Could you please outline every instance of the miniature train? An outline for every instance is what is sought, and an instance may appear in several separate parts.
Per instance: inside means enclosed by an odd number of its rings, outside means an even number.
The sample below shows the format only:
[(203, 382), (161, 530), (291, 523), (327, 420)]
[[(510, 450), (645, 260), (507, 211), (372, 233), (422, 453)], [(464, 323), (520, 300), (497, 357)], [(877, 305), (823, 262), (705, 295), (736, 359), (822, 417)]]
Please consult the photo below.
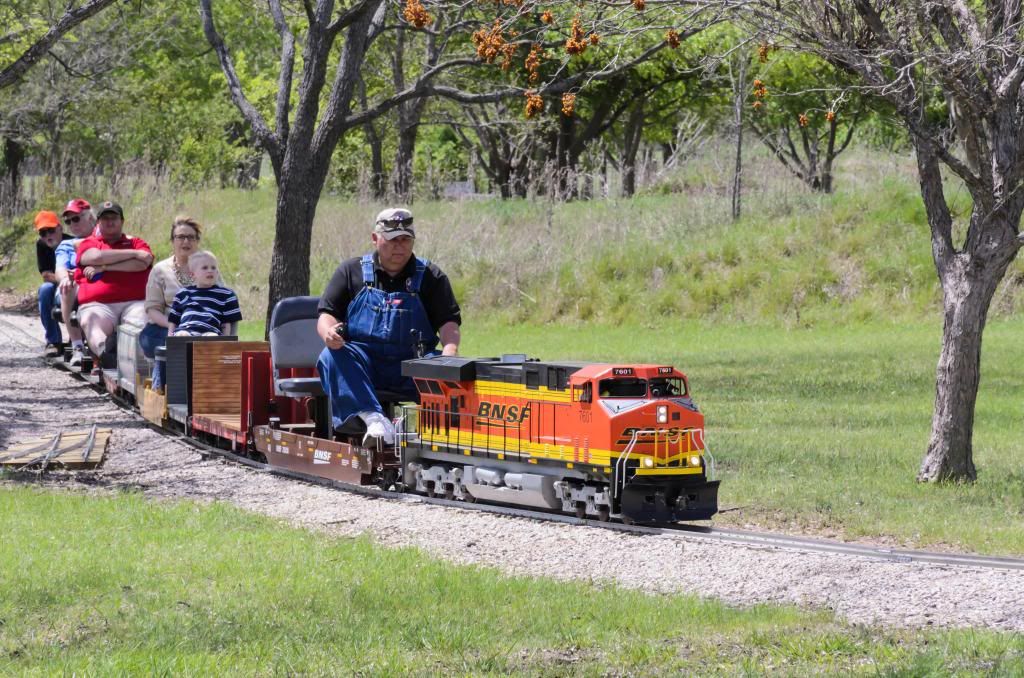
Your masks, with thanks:
[(136, 404), (146, 419), (289, 471), (359, 485), (376, 485), (471, 502), (481, 501), (526, 507), (596, 519), (654, 524), (709, 519), (717, 512), (717, 485), (703, 437), (703, 416), (690, 397), (686, 376), (672, 366), (538, 361), (519, 354), (499, 358), (425, 357), (403, 362), (403, 374), (412, 378), (420, 396), (419, 404), (390, 401), (385, 405), (399, 428), (394, 446), (363, 447), (361, 430), (331, 432), (329, 406), (314, 368), (323, 344), (316, 332), (317, 297), (296, 297), (280, 301), (272, 315), (269, 342), (238, 341), (236, 337), (170, 337), (159, 359), (166, 360), (167, 388), (157, 393), (148, 386), (149, 366), (138, 345), (139, 329), (125, 325), (118, 328), (116, 368), (102, 370), (99, 376), (107, 389)]

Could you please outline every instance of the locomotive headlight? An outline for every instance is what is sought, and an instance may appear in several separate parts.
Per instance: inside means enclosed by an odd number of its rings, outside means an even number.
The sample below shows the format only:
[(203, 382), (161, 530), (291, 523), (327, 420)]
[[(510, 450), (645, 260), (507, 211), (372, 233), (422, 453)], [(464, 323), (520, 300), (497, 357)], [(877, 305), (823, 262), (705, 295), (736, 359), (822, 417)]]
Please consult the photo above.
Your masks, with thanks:
[(653, 458), (649, 457), (644, 457), (643, 462), (644, 467), (648, 468), (652, 468), (654, 466), (654, 462)]
[(700, 457), (697, 455), (693, 455), (689, 457), (689, 464), (692, 466), (699, 466), (700, 464)]
[(666, 405), (659, 405), (657, 408), (657, 423), (668, 423), (668, 409)]

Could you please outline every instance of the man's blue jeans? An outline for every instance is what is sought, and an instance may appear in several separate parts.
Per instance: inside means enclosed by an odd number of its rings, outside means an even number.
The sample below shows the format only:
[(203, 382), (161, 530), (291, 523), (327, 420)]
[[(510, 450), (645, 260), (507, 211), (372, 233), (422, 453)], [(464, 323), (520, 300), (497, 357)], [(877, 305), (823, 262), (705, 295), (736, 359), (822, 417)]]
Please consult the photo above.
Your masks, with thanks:
[(57, 321), (53, 319), (52, 312), (55, 305), (55, 297), (57, 289), (57, 284), (50, 282), (45, 282), (40, 285), (38, 292), (38, 304), (40, 317), (40, 321), (44, 329), (46, 344), (58, 344), (62, 343), (62, 335), (61, 330)]

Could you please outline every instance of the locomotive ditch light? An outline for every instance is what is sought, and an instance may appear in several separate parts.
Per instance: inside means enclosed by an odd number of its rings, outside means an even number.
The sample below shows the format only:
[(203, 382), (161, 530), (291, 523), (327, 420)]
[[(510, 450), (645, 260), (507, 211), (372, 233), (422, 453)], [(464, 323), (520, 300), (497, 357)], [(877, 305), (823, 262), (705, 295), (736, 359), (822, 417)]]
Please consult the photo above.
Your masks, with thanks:
[(654, 466), (654, 462), (653, 458), (647, 457), (643, 458), (643, 463), (644, 467), (648, 468), (652, 468)]
[(689, 462), (691, 466), (699, 466), (700, 464), (700, 459), (699, 455), (693, 455), (689, 457)]
[(657, 408), (657, 423), (668, 423), (668, 409), (666, 405), (659, 405)]

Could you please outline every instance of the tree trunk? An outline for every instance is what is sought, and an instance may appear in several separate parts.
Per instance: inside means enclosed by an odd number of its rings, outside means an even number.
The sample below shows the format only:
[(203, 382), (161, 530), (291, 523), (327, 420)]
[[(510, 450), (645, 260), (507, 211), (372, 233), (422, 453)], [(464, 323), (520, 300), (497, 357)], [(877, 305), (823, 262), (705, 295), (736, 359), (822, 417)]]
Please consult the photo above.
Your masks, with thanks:
[(622, 197), (630, 197), (634, 195), (636, 186), (636, 158), (643, 130), (644, 112), (644, 101), (641, 97), (634, 106), (625, 124), (624, 137), (624, 146), (621, 164), (622, 168)]
[(392, 193), (397, 200), (405, 204), (411, 204), (412, 200), (413, 172), (414, 157), (418, 128), (418, 115), (416, 121), (408, 126), (402, 124), (400, 115), (398, 138), (398, 143), (392, 176), (391, 189)]
[(936, 156), (924, 144), (916, 148), (921, 189), (932, 234), (933, 256), (943, 291), (944, 321), (942, 347), (936, 373), (936, 392), (930, 440), (917, 477), (919, 481), (972, 481), (976, 478), (972, 445), (975, 406), (979, 387), (982, 337), (992, 297), (1018, 250), (1015, 225), (1020, 222), (1021, 210), (1020, 201), (1010, 201), (1001, 209), (994, 210), (977, 196), (964, 249), (961, 253), (954, 248), (951, 236), (952, 217), (944, 198), (941, 174)]
[(16, 140), (9, 138), (5, 138), (4, 143), (4, 162), (10, 194), (12, 196), (13, 204), (16, 204), (20, 196), (21, 178), (21, 164), (25, 156), (24, 146)]
[(930, 441), (918, 475), (918, 481), (973, 480), (977, 477), (973, 459), (972, 441), (975, 406), (979, 387), (982, 338), (991, 299), (1006, 270), (1005, 266), (974, 271), (966, 255), (959, 255), (954, 269), (947, 274), (943, 295), (944, 317), (942, 348), (937, 368), (936, 392)]
[(265, 335), (269, 337), (271, 313), (279, 300), (289, 297), (309, 295), (311, 234), (318, 201), (327, 174), (310, 167), (305, 171), (295, 171), (279, 174), (279, 185), (275, 219), (275, 235), (271, 259)]
[(371, 169), (370, 186), (371, 194), (374, 200), (382, 200), (385, 194), (385, 179), (382, 141), (371, 121), (364, 124), (364, 133), (371, 152)]
[(737, 76), (733, 81), (733, 101), (735, 137), (736, 141), (734, 170), (731, 185), (731, 216), (734, 221), (738, 220), (741, 215), (742, 169), (743, 133), (743, 114), (747, 95), (746, 88), (746, 75), (748, 62), (746, 58), (740, 58), (738, 67), (739, 71)]

